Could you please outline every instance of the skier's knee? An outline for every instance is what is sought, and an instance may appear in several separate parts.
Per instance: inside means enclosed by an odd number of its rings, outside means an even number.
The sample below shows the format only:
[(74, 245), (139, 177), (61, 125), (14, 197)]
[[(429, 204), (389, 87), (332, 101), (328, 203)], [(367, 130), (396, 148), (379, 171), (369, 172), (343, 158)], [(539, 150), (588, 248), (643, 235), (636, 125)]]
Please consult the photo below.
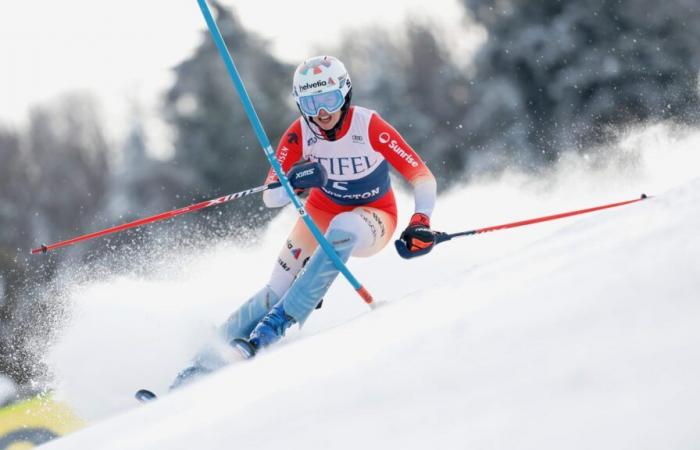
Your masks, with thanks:
[[(343, 254), (347, 253), (348, 256), (357, 243), (357, 234), (343, 229), (329, 229), (325, 236), (328, 241), (339, 254)], [(316, 251), (323, 251), (321, 248)]]
[(355, 212), (344, 212), (334, 217), (330, 224), (328, 234), (332, 231), (344, 232), (354, 236), (353, 250), (352, 254), (355, 255), (364, 253), (374, 245), (376, 230), (373, 229), (373, 224), (370, 224), (362, 215)]
[(334, 217), (329, 224), (328, 228), (328, 232), (335, 230), (341, 230), (356, 235), (359, 229), (363, 228), (363, 219), (358, 214), (351, 212), (343, 212)]

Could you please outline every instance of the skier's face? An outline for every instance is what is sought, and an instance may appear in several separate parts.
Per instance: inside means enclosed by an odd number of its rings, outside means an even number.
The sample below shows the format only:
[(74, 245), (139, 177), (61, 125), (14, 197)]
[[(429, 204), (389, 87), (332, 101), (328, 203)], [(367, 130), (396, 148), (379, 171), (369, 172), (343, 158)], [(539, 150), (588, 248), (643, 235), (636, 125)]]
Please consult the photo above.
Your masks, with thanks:
[(335, 127), (339, 120), (342, 113), (342, 111), (340, 110), (333, 113), (329, 113), (322, 108), (317, 116), (313, 117), (313, 121), (323, 130), (330, 130)]

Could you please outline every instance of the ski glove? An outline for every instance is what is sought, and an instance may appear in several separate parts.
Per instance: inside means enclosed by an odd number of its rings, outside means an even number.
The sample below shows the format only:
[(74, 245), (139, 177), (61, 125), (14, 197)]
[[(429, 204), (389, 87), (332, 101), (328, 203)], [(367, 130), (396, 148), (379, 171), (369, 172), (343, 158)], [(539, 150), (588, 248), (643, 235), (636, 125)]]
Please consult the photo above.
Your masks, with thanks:
[(319, 162), (305, 162), (292, 167), (287, 174), (287, 176), (293, 189), (298, 192), (314, 187), (322, 187), (328, 182), (328, 176), (326, 170)]
[(430, 228), (430, 219), (427, 215), (420, 213), (415, 213), (412, 217), (408, 226), (401, 234), (400, 239), (406, 243), (406, 246), (410, 252), (416, 252), (429, 249), (434, 245), (435, 239), (435, 234)]

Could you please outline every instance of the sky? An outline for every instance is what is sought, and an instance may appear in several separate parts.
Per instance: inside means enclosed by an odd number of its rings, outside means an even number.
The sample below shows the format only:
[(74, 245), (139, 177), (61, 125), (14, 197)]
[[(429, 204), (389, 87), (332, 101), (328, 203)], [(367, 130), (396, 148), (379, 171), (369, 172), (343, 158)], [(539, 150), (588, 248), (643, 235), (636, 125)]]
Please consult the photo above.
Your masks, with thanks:
[[(16, 127), (24, 123), (32, 106), (54, 100), (66, 92), (91, 92), (97, 97), (107, 118), (116, 132), (124, 125), (135, 101), (147, 111), (154, 111), (158, 93), (163, 91), (172, 81), (170, 68), (187, 57), (200, 42), (205, 25), (196, 0), (121, 0), (117, 2), (86, 0), (66, 0), (59, 2), (46, 1), (4, 2), (0, 10), (0, 123)], [(277, 56), (290, 62), (297, 62), (307, 57), (316, 45), (336, 42), (342, 29), (374, 23), (387, 27), (395, 27), (406, 16), (433, 18), (441, 26), (457, 26), (462, 19), (463, 11), (457, 0), (386, 0), (382, 1), (358, 0), (345, 4), (335, 12), (319, 11), (321, 5), (316, 1), (274, 2), (274, 12), (256, 0), (223, 0), (224, 4), (236, 7), (243, 24), (268, 38)]]

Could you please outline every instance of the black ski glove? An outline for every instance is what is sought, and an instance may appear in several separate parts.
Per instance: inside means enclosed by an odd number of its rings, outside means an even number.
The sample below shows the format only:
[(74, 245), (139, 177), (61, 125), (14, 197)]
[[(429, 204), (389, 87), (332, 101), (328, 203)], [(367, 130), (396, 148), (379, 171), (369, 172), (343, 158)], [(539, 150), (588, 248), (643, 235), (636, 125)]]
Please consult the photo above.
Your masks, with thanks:
[(294, 165), (287, 174), (287, 176), (293, 189), (298, 193), (313, 187), (322, 187), (327, 183), (328, 177), (326, 170), (319, 162), (306, 162), (300, 164)]
[(430, 219), (427, 215), (420, 213), (415, 213), (412, 217), (408, 226), (401, 234), (400, 239), (404, 241), (409, 251), (413, 252), (424, 251), (428, 250), (434, 245), (435, 239), (435, 234), (430, 228)]

